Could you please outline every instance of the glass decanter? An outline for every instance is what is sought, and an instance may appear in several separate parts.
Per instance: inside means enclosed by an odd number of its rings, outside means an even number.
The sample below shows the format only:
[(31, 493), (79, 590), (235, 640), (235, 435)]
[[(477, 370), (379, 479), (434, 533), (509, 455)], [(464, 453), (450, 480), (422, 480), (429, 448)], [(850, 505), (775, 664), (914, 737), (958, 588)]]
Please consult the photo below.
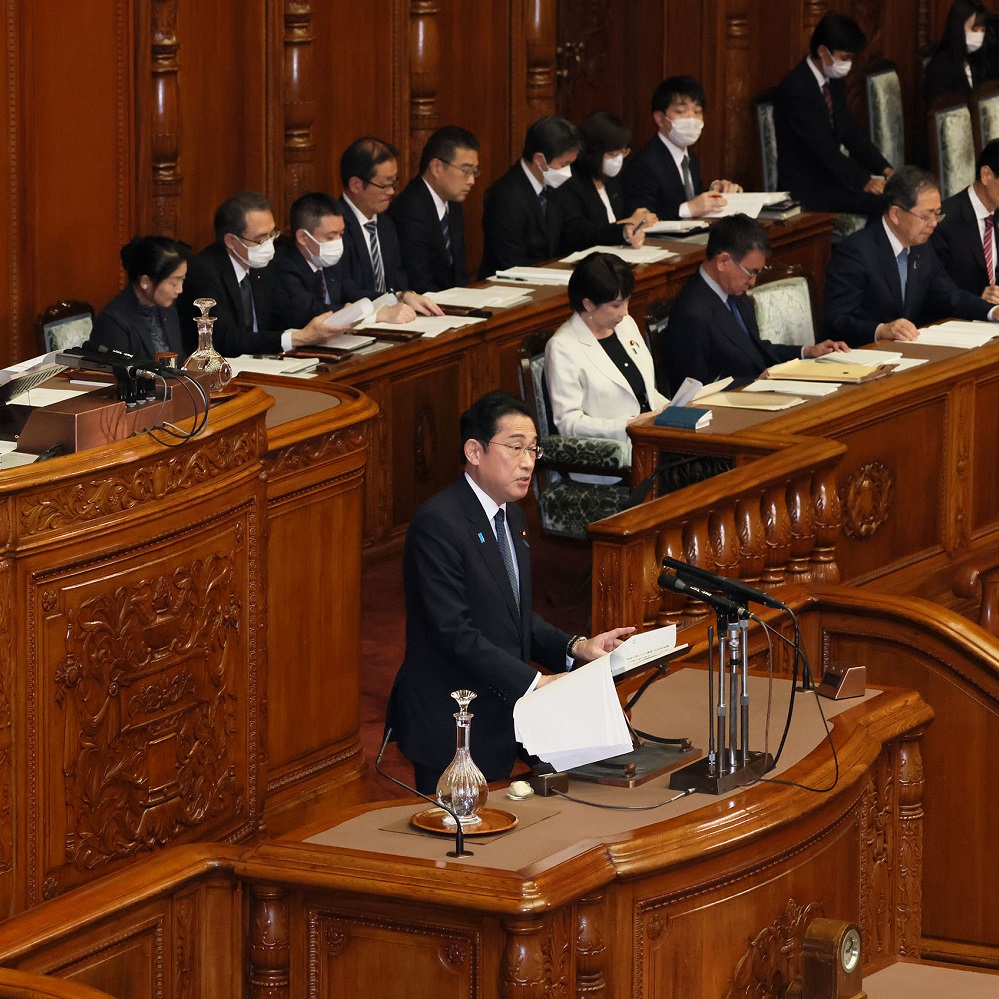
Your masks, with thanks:
[[(457, 744), (455, 756), (438, 781), (436, 795), (438, 801), (452, 809), (458, 817), (463, 828), (474, 826), (482, 822), (478, 812), (484, 806), (488, 796), (488, 790), (484, 776), (472, 759), (470, 749), (470, 723), (473, 716), (467, 710), (469, 704), (477, 695), (469, 690), (463, 689), (452, 692), (451, 696), (458, 702), (459, 710), (455, 715)], [(455, 827), (454, 819), (446, 813), (443, 820), (445, 825)]]
[(209, 392), (212, 397), (222, 394), (232, 377), (231, 365), (213, 346), (212, 333), (215, 317), (209, 315), (209, 310), (217, 304), (215, 299), (199, 298), (193, 304), (201, 310), (201, 315), (194, 320), (198, 329), (198, 349), (186, 360), (185, 369), (189, 372), (202, 372), (209, 376)]

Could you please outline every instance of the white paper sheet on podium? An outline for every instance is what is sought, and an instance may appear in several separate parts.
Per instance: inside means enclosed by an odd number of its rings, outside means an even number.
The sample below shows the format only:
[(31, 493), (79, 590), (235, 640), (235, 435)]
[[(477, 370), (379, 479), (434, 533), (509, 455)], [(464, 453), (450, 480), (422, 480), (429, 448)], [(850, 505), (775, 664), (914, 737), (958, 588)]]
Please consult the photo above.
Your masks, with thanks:
[(521, 697), (514, 706), (515, 736), (528, 752), (539, 757), (560, 772), (630, 752), (632, 748), (632, 739), (611, 678), (609, 655), (575, 669), (556, 680)]

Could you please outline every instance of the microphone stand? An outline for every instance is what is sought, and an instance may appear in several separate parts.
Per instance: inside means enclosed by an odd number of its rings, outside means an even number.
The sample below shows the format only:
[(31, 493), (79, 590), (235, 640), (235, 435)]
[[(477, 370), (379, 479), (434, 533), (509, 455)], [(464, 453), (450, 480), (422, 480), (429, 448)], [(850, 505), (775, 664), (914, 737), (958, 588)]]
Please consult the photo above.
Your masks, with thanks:
[(387, 773), (381, 769), (381, 762), (388, 743), (391, 739), (392, 731), (391, 726), (386, 726), (385, 735), (380, 749), (375, 761), (375, 769), (378, 774), (406, 790), (428, 801), (433, 805), (448, 813), (454, 820), (456, 825), (455, 834), (455, 847), (453, 851), (449, 851), (445, 854), (450, 857), (458, 858), (474, 856), (473, 852), (464, 849), (464, 835), (461, 823), (457, 815), (452, 808), (408, 785)]

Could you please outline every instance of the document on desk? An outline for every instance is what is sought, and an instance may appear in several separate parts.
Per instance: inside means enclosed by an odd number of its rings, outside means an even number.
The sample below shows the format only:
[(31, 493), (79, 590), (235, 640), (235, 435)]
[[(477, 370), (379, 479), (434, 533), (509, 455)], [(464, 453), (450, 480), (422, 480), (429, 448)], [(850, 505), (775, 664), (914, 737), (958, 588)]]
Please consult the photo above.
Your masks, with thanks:
[(700, 219), (685, 219), (683, 220), (661, 220), (645, 228), (646, 235), (651, 236), (684, 235), (694, 232), (700, 232), (707, 231), (708, 225)]
[(483, 288), (472, 288), (458, 287), (427, 293), (427, 297), (439, 305), (460, 308), (478, 309), (491, 308), (507, 308), (528, 303), (530, 299), (529, 290), (495, 285)]
[(419, 316), (406, 323), (390, 324), (380, 323), (373, 317), (364, 321), (358, 328), (362, 330), (376, 327), (396, 331), (408, 331), (421, 333), (425, 338), (434, 338), (447, 331), (468, 325), (485, 322), (485, 318), (454, 316)]
[(498, 271), (487, 280), (492, 280), (523, 282), (527, 284), (567, 286), (573, 270), (550, 267), (539, 267), (521, 266)]
[(650, 246), (633, 247), (629, 246), (609, 246), (597, 245), (584, 250), (575, 252), (561, 259), (562, 263), (575, 263), (584, 259), (592, 253), (598, 252), (617, 256), (631, 264), (647, 264), (659, 262), (679, 256), (663, 248)]
[(746, 393), (772, 393), (813, 397), (819, 397), (831, 394), (841, 388), (841, 383), (829, 382), (817, 382), (799, 381), (787, 379), (760, 379), (744, 387)]
[(892, 364), (869, 365), (844, 363), (840, 360), (835, 362), (823, 363), (815, 359), (797, 359), (773, 365), (765, 371), (764, 377), (769, 378), (832, 382), (859, 383), (877, 379), (891, 373), (895, 369)]
[(304, 370), (296, 372), (289, 372), (289, 368), (297, 366), (294, 358), (272, 357), (259, 357), (251, 355), (242, 355), (228, 359), (234, 375), (245, 372), (279, 375), (299, 378), (312, 379), (317, 377), (315, 370), (315, 360)]
[(742, 391), (722, 392), (700, 401), (702, 405), (715, 407), (767, 411), (779, 411), (803, 404), (805, 400), (799, 395), (776, 395), (772, 392), (767, 393)]
[(715, 218), (743, 213), (754, 219), (758, 217), (764, 206), (789, 199), (789, 192), (740, 192), (738, 193), (722, 193), (727, 205), (705, 215), (706, 218)]
[(983, 345), (999, 335), (999, 325), (985, 321), (948, 321), (929, 328), (921, 329), (916, 342), (921, 345), (953, 347), (960, 349), (970, 349)]
[(560, 772), (630, 752), (632, 748), (632, 738), (615, 690), (609, 660), (606, 656), (572, 670), (554, 681), (523, 696), (515, 703), (513, 713), (516, 738), (528, 752), (539, 757)]
[(903, 354), (899, 352), (856, 348), (845, 352), (834, 351), (816, 358), (811, 359), (820, 363), (845, 364), (843, 363), (876, 366), (882, 364), (895, 364), (903, 360)]

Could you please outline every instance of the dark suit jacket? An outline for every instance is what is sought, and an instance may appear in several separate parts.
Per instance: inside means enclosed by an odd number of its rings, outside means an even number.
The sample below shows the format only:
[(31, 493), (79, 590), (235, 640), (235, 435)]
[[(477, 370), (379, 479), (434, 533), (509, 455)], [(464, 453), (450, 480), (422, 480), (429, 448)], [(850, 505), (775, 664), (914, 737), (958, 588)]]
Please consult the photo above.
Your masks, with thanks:
[(874, 342), (876, 326), (900, 318), (910, 319), (917, 327), (940, 316), (970, 320), (986, 320), (991, 307), (976, 295), (958, 288), (941, 264), (930, 242), (910, 248), (905, 299), (903, 303), (897, 264), (882, 221), (876, 221), (838, 244), (827, 267), (823, 335), (844, 341), (855, 347)]
[[(111, 300), (107, 304), (96, 319), (91, 337), (93, 343), (110, 347), (133, 354), (140, 358), (153, 359), (156, 351), (138, 300), (130, 283)], [(179, 354), (178, 363), (182, 364), (187, 356), (184, 346), (177, 307), (175, 305), (159, 311), (170, 350)]]
[[(367, 233), (360, 225), (352, 209), (345, 203), (343, 210), (345, 229), (343, 238), (345, 242), (344, 254), (338, 266), (342, 274), (342, 286), (343, 302), (353, 302), (363, 298), (375, 299), (379, 293), (375, 287), (374, 276), (368, 245)], [(377, 215), (377, 229), (387, 291), (402, 292), (410, 290), (409, 281), (404, 265), (398, 235), (394, 223), (387, 213)]]
[[(629, 214), (639, 207), (644, 207), (655, 213), (662, 220), (678, 220), (680, 207), (686, 200), (681, 172), (671, 154), (657, 134), (641, 149), (631, 155), (625, 162), (621, 177), (625, 203), (625, 214)], [(695, 153), (688, 148), (692, 183), (695, 196), (703, 191), (698, 159)]]
[[(559, 253), (567, 254), (596, 245), (617, 245), (623, 243), (623, 228), (622, 224), (608, 222), (605, 206), (591, 177), (574, 163), (572, 178), (553, 194), (558, 201), (563, 214), (563, 228)], [(627, 214), (624, 210), (624, 195), (618, 178), (604, 178), (604, 186), (616, 218), (622, 218)]]
[(466, 251), (464, 232), (463, 207), (459, 202), (448, 202), (449, 228), (453, 263), (448, 260), (445, 241), (434, 201), (430, 191), (420, 175), (411, 180), (401, 194), (392, 201), (388, 211), (395, 224), (404, 262), (412, 290), (421, 294), (467, 284)]
[[(775, 95), (774, 108), (779, 186), (788, 189), (806, 210), (857, 213), (871, 215), (880, 214), (883, 209), (883, 198), (862, 191), (872, 173), (880, 174), (889, 164), (882, 154), (875, 148), (867, 134), (854, 120), (846, 104), (843, 80), (828, 80), (833, 104), (833, 120), (831, 124), (824, 97), (805, 59), (780, 82)], [(850, 152), (845, 156), (840, 149), (841, 144)]]
[(800, 347), (774, 343), (761, 339), (752, 304), (744, 295), (738, 304), (749, 333), (743, 331), (727, 306), (698, 272), (689, 278), (672, 308), (663, 341), (669, 384), (674, 391), (687, 376), (706, 384), (723, 377), (732, 376), (738, 383), (746, 383), (758, 377), (767, 366), (800, 357)]
[(491, 524), (464, 475), (426, 502), (413, 517), (406, 536), (403, 567), (407, 617), (405, 657), (394, 686), (388, 716), (402, 752), (411, 762), (444, 771), (455, 753), (454, 690), (467, 687), (478, 694), (470, 709), (473, 715), (471, 754), (488, 781), (508, 777), (518, 748), (513, 735), (512, 707), (532, 683), (536, 671), (528, 664), (533, 660), (553, 670), (565, 670), (565, 648), (570, 636), (546, 623), (532, 611), (531, 565), (523, 512), (513, 503), (506, 508), (520, 574), (520, 608), (516, 604)]
[[(937, 98), (952, 94), (967, 101), (971, 98), (972, 87), (969, 83), (962, 60), (954, 60), (949, 50), (942, 51), (938, 49), (931, 57), (925, 71), (923, 86), (924, 100), (928, 104)], [(982, 82), (982, 50), (968, 57), (973, 81), (975, 86)]]
[[(314, 317), (328, 311), (336, 310), (344, 304), (341, 272), (342, 260), (335, 266), (322, 268), (320, 272), (314, 272), (296, 245), (285, 243), (277, 247), (275, 257), (270, 267), (274, 269), (282, 293), (275, 309), (275, 320), (281, 328), (302, 328)], [(330, 299), (330, 305), (320, 295), (317, 274), (322, 274)]]
[(563, 221), (561, 205), (550, 189), (547, 193), (548, 206), (547, 215), (542, 214), (536, 194), (519, 161), (490, 186), (485, 195), (483, 218), (484, 242), (484, 255), (479, 271), (479, 278), (483, 279), (502, 269), (518, 266), (536, 265), (549, 261), (557, 255), (561, 240)]
[[(975, 211), (966, 188), (947, 199), (941, 207), (947, 217), (939, 224), (930, 239), (939, 260), (958, 287), (979, 296), (989, 283), (982, 240)], [(993, 233), (994, 264), (996, 260), (995, 252), (998, 242), (999, 233)]]
[(197, 347), (197, 329), (193, 320), (201, 313), (192, 303), (199, 298), (214, 298), (217, 304), (209, 312), (217, 318), (213, 328), (213, 341), (216, 349), (225, 356), (233, 357), (243, 354), (280, 352), (283, 329), (276, 320), (275, 302), (281, 296), (273, 266), (250, 269), (249, 274), (258, 330), (254, 332), (252, 320), (243, 316), (239, 287), (226, 247), (217, 241), (206, 247), (190, 261), (183, 293), (179, 300), (182, 332), (185, 338), (191, 337), (189, 352)]

